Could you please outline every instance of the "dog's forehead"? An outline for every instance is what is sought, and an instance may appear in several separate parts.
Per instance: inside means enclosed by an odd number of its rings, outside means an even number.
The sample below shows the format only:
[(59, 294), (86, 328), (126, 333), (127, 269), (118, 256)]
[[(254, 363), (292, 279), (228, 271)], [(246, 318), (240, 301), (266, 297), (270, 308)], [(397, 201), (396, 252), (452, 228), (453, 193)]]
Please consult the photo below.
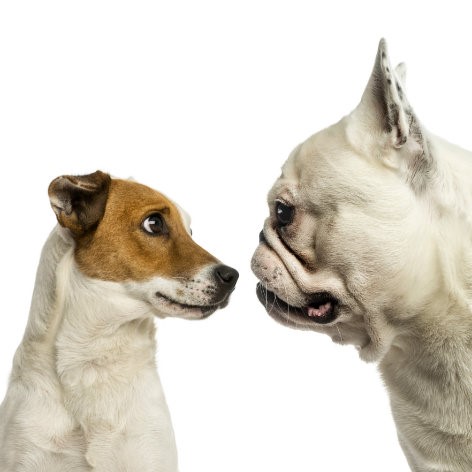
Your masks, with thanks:
[(191, 221), (191, 217), (189, 213), (184, 210), (181, 206), (174, 201), (170, 200), (178, 210), (185, 227), (186, 227), (188, 231), (190, 231)]
[(345, 130), (346, 121), (343, 119), (338, 123), (315, 134), (299, 145), (293, 150), (282, 167), (282, 173), (273, 186), (268, 196), (269, 202), (278, 198), (285, 199), (294, 204), (313, 202), (319, 202), (328, 204), (339, 198), (342, 198), (343, 190), (348, 188), (357, 194), (362, 191), (353, 180), (353, 175), (360, 172), (362, 178), (369, 175), (369, 169), (367, 163), (362, 161), (349, 144)]
[(112, 179), (109, 194), (106, 212), (125, 210), (127, 214), (140, 213), (144, 213), (153, 210), (159, 211), (166, 208), (172, 211), (181, 221), (187, 228), (190, 223), (190, 217), (181, 207), (165, 195), (158, 191), (147, 186), (131, 180)]
[(269, 191), (268, 198), (269, 203), (278, 197), (290, 200), (294, 197), (294, 192), (300, 177), (300, 168), (295, 162), (300, 150), (302, 144), (300, 144), (292, 151), (282, 167), (282, 171), (280, 176)]
[(339, 140), (337, 144), (333, 139), (333, 133), (328, 129), (315, 134), (299, 145), (292, 151), (282, 167), (282, 173), (274, 185), (271, 193), (278, 192), (301, 185), (307, 178), (311, 179), (318, 171), (323, 171), (326, 161), (330, 160), (331, 156), (336, 156), (337, 152), (336, 146), (339, 146)]
[(165, 204), (172, 204), (171, 200), (158, 191), (147, 186), (132, 180), (112, 179), (112, 182), (110, 190), (110, 196), (120, 196), (120, 198), (125, 199), (126, 205), (131, 205), (132, 201), (136, 205), (143, 203), (153, 202)]

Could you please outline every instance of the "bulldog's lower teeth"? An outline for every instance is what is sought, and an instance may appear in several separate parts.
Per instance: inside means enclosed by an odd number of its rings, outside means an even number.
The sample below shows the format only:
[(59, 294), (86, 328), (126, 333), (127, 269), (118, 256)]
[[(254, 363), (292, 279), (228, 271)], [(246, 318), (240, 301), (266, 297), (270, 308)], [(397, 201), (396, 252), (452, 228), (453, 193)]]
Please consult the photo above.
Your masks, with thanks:
[(308, 311), (307, 313), (309, 317), (322, 317), (326, 315), (330, 310), (332, 306), (331, 302), (328, 302), (323, 305), (317, 308), (312, 307), (308, 307)]

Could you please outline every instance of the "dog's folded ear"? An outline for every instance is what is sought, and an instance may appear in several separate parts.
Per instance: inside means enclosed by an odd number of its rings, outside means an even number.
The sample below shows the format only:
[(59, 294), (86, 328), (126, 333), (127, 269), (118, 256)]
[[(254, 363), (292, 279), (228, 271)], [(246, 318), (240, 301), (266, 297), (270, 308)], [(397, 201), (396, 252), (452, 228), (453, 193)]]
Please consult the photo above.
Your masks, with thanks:
[(49, 186), (48, 192), (51, 204), (60, 225), (69, 229), (74, 235), (79, 236), (94, 228), (101, 219), (104, 213), (111, 181), (111, 177), (107, 174), (101, 171), (97, 171), (91, 174), (79, 176), (71, 176), (69, 175), (61, 176), (53, 180)]

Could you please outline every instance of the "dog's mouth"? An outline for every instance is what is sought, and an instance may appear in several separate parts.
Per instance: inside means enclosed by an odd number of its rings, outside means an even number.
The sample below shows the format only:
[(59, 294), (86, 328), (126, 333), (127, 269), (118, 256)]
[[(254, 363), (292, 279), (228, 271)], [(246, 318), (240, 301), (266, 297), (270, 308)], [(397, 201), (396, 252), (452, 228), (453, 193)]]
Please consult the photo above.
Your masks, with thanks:
[(224, 299), (220, 302), (216, 304), (198, 305), (182, 303), (175, 300), (161, 293), (155, 293), (155, 297), (171, 316), (181, 316), (185, 318), (196, 318), (201, 319), (209, 317), (212, 314), (218, 309), (223, 308), (229, 303), (229, 296)]
[(297, 307), (289, 304), (280, 298), (273, 292), (269, 291), (262, 283), (257, 284), (256, 292), (260, 302), (264, 305), (270, 315), (273, 309), (292, 320), (297, 320), (307, 322), (312, 322), (316, 324), (327, 324), (333, 321), (337, 318), (337, 308), (339, 303), (337, 299), (328, 292), (318, 292), (311, 295), (309, 304), (302, 307)]

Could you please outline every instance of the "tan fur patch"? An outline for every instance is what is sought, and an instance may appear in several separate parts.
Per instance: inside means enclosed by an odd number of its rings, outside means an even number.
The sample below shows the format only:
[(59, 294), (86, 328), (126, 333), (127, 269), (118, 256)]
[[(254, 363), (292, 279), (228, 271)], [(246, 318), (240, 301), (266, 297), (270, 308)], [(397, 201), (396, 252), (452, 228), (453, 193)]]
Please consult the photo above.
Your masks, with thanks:
[[(113, 281), (134, 280), (143, 280), (156, 276), (175, 277), (190, 276), (204, 266), (216, 263), (218, 260), (194, 242), (184, 227), (179, 211), (171, 201), (153, 189), (135, 182), (117, 179), (112, 179), (104, 214), (96, 229), (76, 238), (75, 258), (81, 271), (90, 277)], [(168, 229), (168, 234), (157, 236), (146, 233), (142, 227), (143, 221), (150, 215), (157, 212), (161, 213)]]

